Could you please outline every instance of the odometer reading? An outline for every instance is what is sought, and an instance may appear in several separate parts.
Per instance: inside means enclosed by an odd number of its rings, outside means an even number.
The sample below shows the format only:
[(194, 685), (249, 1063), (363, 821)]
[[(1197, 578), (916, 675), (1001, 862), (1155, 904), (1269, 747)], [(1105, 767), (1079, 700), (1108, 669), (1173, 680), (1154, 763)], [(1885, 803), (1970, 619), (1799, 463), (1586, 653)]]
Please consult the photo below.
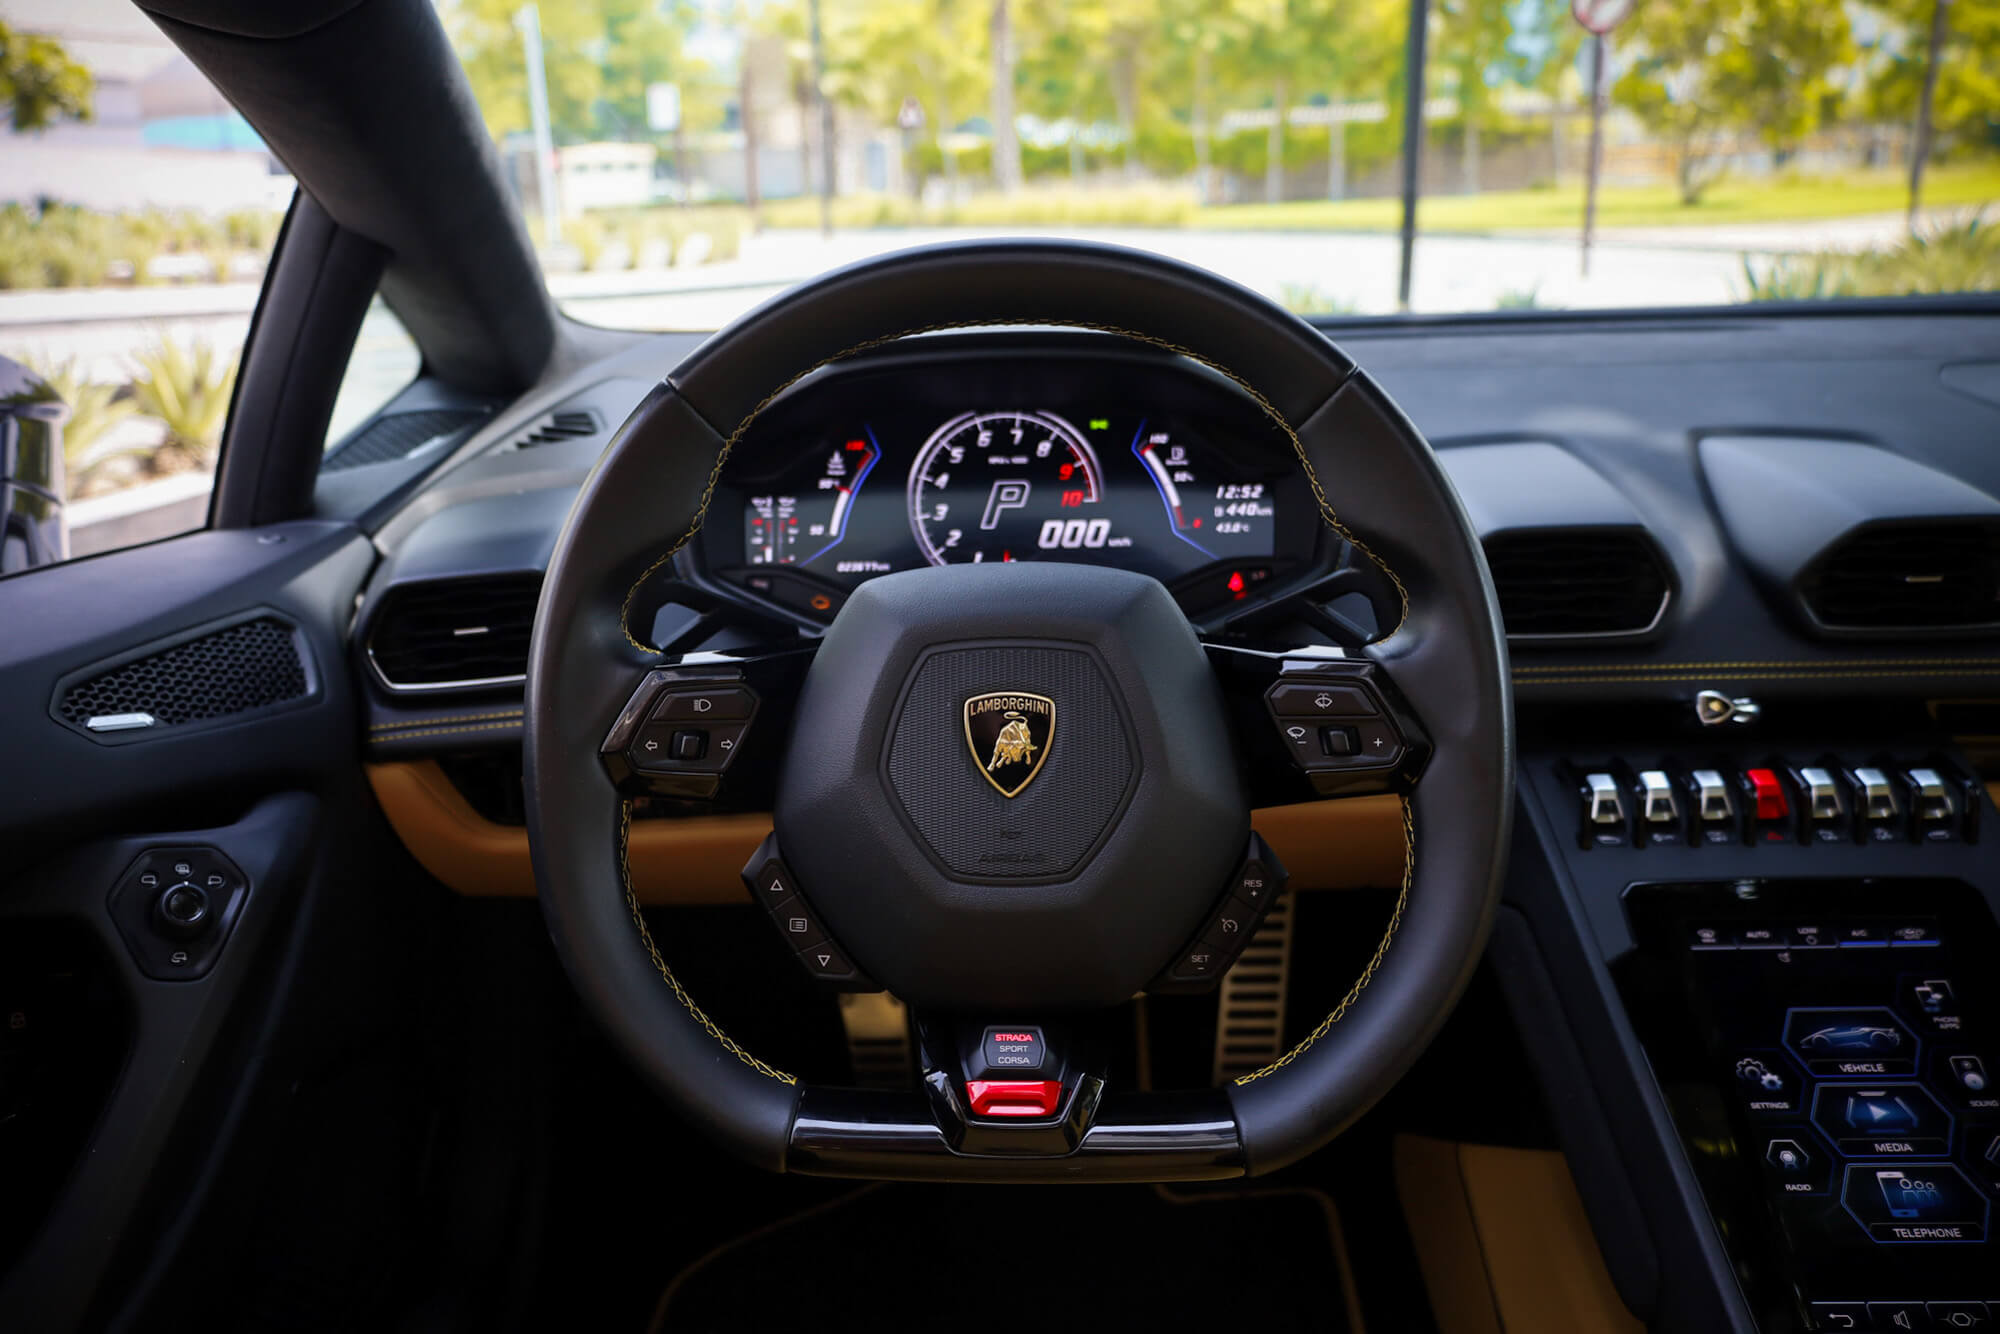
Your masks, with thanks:
[(1102, 470), (1093, 448), (1072, 424), (1049, 412), (967, 412), (946, 422), (929, 437), (911, 468), (907, 490), (911, 527), (926, 560), (933, 564), (995, 562), (1041, 558), (1044, 552), (1130, 547), (1131, 535), (1114, 533), (1111, 519), (1094, 511), (1104, 497)]

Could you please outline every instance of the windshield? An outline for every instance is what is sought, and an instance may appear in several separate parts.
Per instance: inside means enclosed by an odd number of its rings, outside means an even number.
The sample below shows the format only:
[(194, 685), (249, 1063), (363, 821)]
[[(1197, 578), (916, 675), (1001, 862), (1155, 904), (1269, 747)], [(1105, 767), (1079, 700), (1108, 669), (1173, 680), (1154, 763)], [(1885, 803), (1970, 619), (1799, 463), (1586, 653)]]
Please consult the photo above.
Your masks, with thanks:
[(1211, 268), (1309, 315), (1661, 306), (1988, 290), (2000, 285), (2000, 219), (1983, 213), (2000, 192), (2000, 4), (1992, 0), (1671, 0), (1433, 0), (543, 0), (440, 0), (440, 7), (561, 306), (587, 322), (638, 328), (711, 328), (827, 267), (924, 241), (992, 234), (1092, 237), (1163, 252)]

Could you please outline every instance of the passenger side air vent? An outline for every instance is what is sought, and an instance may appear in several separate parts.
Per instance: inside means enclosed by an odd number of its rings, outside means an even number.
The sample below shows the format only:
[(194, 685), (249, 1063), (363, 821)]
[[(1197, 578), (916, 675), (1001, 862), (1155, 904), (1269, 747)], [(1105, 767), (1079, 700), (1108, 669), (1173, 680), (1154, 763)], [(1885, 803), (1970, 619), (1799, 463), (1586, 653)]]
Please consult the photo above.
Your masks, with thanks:
[(594, 435), (601, 429), (601, 424), (595, 412), (579, 410), (560, 410), (547, 414), (526, 432), (515, 438), (512, 445), (513, 449), (526, 449)]
[(1858, 528), (1837, 541), (1809, 565), (1799, 579), (1799, 594), (1811, 618), (1823, 628), (1854, 630), (1963, 630), (2000, 626), (2000, 521), (1879, 523)]
[(525, 679), (530, 636), (542, 580), (539, 573), (438, 580), (397, 586), (384, 596), (368, 639), (367, 654), (380, 681), (391, 690), (430, 691), (517, 683)]
[(1483, 545), (1492, 574), (1507, 635), (1513, 641), (1641, 635), (1657, 627), (1669, 602), (1671, 586), (1662, 558), (1650, 539), (1636, 530), (1511, 530), (1486, 538)]
[(484, 419), (485, 412), (463, 409), (437, 409), (389, 414), (379, 418), (327, 454), (321, 466), (322, 473), (387, 462), (410, 456), (433, 442), (460, 435)]

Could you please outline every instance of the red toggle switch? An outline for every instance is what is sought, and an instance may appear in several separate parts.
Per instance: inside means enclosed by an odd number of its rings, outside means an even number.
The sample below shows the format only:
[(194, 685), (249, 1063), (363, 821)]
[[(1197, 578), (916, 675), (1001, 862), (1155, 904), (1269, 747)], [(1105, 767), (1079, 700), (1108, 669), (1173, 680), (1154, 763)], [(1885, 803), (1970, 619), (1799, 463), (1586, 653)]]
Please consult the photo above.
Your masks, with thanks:
[(977, 1116), (1030, 1118), (1052, 1116), (1060, 1103), (1062, 1087), (1061, 1081), (1026, 1081), (972, 1080), (966, 1086), (972, 1113)]
[(1773, 770), (1766, 768), (1746, 770), (1746, 776), (1753, 790), (1755, 802), (1755, 817), (1759, 820), (1781, 820), (1789, 814), (1788, 804), (1778, 778)]

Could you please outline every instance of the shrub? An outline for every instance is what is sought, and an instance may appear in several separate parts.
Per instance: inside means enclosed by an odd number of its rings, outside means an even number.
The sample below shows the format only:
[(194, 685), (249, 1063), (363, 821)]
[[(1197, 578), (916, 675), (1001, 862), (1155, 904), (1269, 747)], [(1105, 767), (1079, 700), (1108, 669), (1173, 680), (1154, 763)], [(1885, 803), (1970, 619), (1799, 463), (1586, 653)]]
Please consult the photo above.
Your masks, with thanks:
[(190, 466), (213, 467), (238, 370), (238, 352), (233, 349), (226, 354), (204, 338), (183, 343), (162, 336), (134, 357), (141, 372), (131, 385), (137, 410), (158, 419), (168, 431), (162, 450)]
[(1760, 266), (1744, 256), (1741, 297), (1749, 301), (1806, 300), (1846, 297), (1872, 297), (2000, 290), (2000, 228), (1986, 223), (1982, 215), (1912, 235), (1890, 246), (1853, 252), (1823, 251), (1781, 256)]

